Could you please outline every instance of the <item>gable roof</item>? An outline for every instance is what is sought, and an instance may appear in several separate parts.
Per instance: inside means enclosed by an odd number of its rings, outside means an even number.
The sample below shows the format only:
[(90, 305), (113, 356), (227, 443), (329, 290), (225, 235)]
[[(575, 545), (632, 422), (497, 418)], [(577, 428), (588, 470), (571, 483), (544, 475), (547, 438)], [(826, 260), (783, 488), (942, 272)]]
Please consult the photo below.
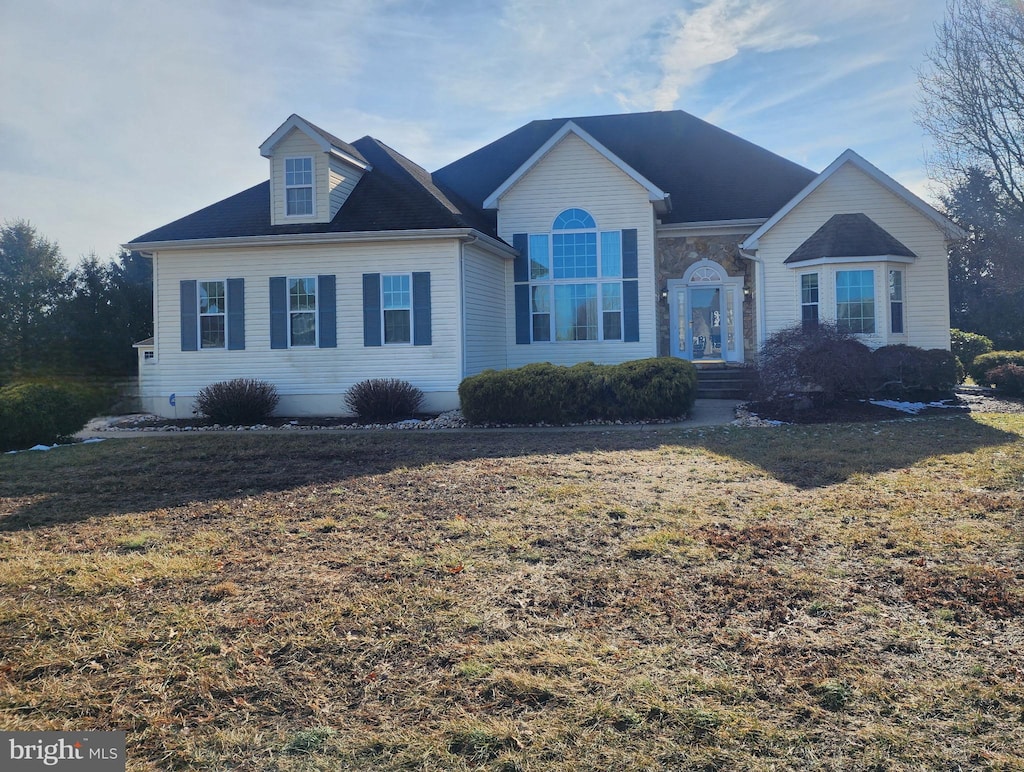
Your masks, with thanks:
[(500, 198), (536, 165), (558, 144), (570, 133), (576, 136), (647, 191), (649, 199), (660, 213), (666, 213), (670, 208), (670, 195), (659, 188), (583, 130), (574, 121), (569, 120), (539, 148), (507, 179), (482, 202), (485, 209), (496, 209)]
[(270, 157), (276, 145), (288, 135), (294, 128), (305, 134), (317, 144), (323, 152), (330, 153), (350, 163), (358, 168), (366, 169), (369, 164), (366, 160), (354, 146), (338, 138), (306, 120), (296, 114), (292, 114), (272, 135), (260, 145), (260, 153), (265, 157)]
[(269, 181), (265, 181), (235, 195), (133, 239), (130, 243), (135, 246), (149, 243), (294, 234), (370, 232), (454, 228), (472, 228), (491, 236), (492, 230), (487, 220), (477, 211), (435, 185), (428, 172), (378, 140), (367, 136), (350, 145), (372, 168), (371, 172), (364, 174), (334, 218), (327, 223), (271, 225)]
[(827, 258), (864, 257), (879, 257), (883, 256), (917, 258), (916, 254), (863, 213), (834, 215), (791, 254), (783, 263), (792, 264)]
[(909, 190), (856, 153), (851, 149), (847, 149), (834, 161), (791, 199), (782, 206), (759, 228), (740, 245), (743, 250), (756, 250), (759, 240), (798, 205), (846, 164), (850, 164), (898, 197), (929, 219), (945, 232), (948, 239), (953, 240), (965, 238), (967, 234), (951, 221)]
[(672, 210), (660, 216), (663, 223), (677, 223), (768, 218), (814, 178), (813, 172), (680, 110), (554, 119), (534, 121), (435, 172), (434, 179), (475, 206), (480, 206), (560, 131), (565, 131), (569, 121), (659, 190), (671, 196)]

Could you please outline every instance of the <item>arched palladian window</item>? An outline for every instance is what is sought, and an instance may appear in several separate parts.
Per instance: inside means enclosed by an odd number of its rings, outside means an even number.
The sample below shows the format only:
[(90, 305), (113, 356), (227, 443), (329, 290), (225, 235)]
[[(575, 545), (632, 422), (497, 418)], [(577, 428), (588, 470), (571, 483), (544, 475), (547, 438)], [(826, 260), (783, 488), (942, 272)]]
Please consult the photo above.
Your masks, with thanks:
[(516, 344), (576, 342), (639, 342), (638, 231), (634, 229), (613, 230), (603, 229), (595, 217), (583, 208), (567, 208), (552, 219), (548, 232), (513, 234), (513, 246), (520, 252), (514, 267), (516, 335)]
[(551, 234), (534, 234), (530, 236), (532, 340), (536, 342), (549, 341), (580, 341), (623, 340), (622, 289), (622, 238), (620, 230), (600, 232), (593, 216), (580, 208), (570, 208), (560, 213), (553, 221)]

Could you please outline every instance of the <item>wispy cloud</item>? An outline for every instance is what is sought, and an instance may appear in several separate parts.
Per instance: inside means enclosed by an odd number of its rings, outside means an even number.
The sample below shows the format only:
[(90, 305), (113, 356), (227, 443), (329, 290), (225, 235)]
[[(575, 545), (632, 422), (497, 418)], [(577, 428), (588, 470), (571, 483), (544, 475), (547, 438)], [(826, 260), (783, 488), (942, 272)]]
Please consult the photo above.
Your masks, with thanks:
[(812, 45), (819, 40), (818, 36), (802, 29), (800, 20), (783, 12), (781, 4), (776, 2), (750, 2), (746, 0), (713, 0), (693, 11), (680, 11), (677, 16), (678, 26), (660, 61), (662, 76), (650, 99), (656, 109), (672, 109), (685, 90), (699, 81), (712, 66), (733, 58), (742, 51), (769, 52)]

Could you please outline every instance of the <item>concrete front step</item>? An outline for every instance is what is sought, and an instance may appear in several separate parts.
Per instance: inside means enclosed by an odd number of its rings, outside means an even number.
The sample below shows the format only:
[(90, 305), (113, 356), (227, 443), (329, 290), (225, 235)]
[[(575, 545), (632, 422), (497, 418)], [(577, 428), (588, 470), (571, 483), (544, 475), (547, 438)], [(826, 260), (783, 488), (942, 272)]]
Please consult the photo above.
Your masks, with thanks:
[(723, 399), (746, 400), (751, 398), (757, 386), (757, 376), (755, 371), (749, 368), (729, 367), (710, 368), (706, 367), (698, 367), (698, 383), (697, 398), (702, 399)]

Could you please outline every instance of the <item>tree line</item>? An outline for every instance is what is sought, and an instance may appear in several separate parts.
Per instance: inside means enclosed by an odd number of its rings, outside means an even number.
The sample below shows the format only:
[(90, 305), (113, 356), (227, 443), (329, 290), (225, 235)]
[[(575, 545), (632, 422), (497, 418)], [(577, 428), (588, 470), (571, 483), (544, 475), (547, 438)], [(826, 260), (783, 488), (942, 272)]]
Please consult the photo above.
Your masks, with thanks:
[(13, 220), (0, 225), (0, 383), (21, 377), (68, 376), (125, 377), (136, 372), (136, 353), (131, 344), (152, 336), (152, 262), (136, 253), (125, 253), (103, 262), (94, 253), (69, 270), (57, 244), (46, 239), (26, 220)]
[(949, 0), (944, 21), (936, 29), (936, 43), (919, 75), (922, 101), (917, 121), (934, 139), (936, 151), (929, 161), (931, 177), (947, 189), (942, 201), (948, 215), (966, 231), (968, 237), (952, 246), (950, 256), (950, 307), (952, 327), (988, 336), (1001, 349), (1024, 349), (1024, 3), (1019, 0)]

